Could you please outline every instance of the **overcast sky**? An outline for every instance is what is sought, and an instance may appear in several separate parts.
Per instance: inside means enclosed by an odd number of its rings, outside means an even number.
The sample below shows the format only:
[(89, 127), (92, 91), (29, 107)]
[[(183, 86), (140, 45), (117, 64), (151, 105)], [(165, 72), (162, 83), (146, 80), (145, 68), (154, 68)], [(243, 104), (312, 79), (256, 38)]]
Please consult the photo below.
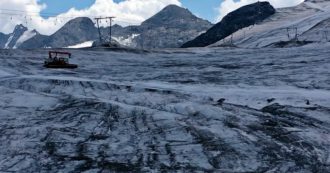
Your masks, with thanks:
[[(259, 0), (60, 0), (0, 0), (0, 14), (1, 18), (0, 23), (0, 32), (8, 33), (12, 32), (14, 26), (21, 23), (31, 29), (36, 29), (43, 34), (51, 34), (64, 25), (67, 21), (79, 16), (86, 16), (92, 18), (98, 16), (115, 16), (117, 17), (115, 21), (119, 24), (126, 25), (138, 24), (150, 17), (169, 4), (175, 4), (187, 8), (199, 17), (206, 19), (214, 23), (220, 21), (223, 16), (232, 11), (242, 6), (258, 1)], [(284, 7), (296, 5), (302, 2), (304, 0), (268, 0), (274, 7)], [(50, 16), (58, 16), (56, 17), (48, 17)]]

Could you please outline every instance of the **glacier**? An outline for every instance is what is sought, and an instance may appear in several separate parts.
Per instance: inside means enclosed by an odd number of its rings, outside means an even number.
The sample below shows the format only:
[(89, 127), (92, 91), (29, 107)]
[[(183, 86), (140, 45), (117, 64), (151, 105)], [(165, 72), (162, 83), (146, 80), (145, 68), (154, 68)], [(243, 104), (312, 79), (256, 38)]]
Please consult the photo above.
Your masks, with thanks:
[(0, 172), (270, 172), (330, 172), (330, 62), (328, 45), (315, 47), (246, 49), (236, 48), (171, 49), (135, 52), (86, 49), (64, 49), (73, 53), (72, 63), (78, 64), (79, 68), (74, 70), (56, 69), (45, 69), (42, 64), (47, 55), (47, 50), (0, 50), (0, 109)]

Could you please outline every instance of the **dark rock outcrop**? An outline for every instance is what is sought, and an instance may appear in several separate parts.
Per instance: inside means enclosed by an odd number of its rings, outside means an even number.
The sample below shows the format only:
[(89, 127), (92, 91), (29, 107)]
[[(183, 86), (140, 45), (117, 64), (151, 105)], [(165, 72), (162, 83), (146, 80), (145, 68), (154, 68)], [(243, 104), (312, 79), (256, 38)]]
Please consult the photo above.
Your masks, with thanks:
[(205, 33), (199, 36), (193, 40), (186, 43), (182, 45), (183, 48), (194, 47), (204, 47), (212, 44), (220, 40), (225, 38), (238, 30), (255, 24), (262, 21), (275, 13), (276, 11), (269, 2), (259, 2), (242, 7), (237, 10), (230, 13), (222, 19), (223, 20), (214, 26)]
[(9, 35), (1, 33), (0, 34), (0, 48), (4, 48), (7, 41), (9, 37)]

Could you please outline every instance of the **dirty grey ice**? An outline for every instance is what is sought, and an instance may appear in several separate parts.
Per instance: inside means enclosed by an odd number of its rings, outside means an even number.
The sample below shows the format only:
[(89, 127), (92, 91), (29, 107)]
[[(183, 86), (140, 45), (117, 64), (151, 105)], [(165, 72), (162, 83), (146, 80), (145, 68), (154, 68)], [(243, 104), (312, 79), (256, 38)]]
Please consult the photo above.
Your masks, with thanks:
[(215, 48), (153, 51), (147, 52), (121, 52), (82, 50), (74, 50), (72, 61), (80, 66), (76, 70), (52, 70), (43, 68), (42, 63), (47, 54), (47, 50), (24, 51), (20, 50), (0, 50), (0, 172), (160, 172), (287, 172), (330, 172), (330, 48), (303, 47), (302, 48), (268, 49), (237, 49)]

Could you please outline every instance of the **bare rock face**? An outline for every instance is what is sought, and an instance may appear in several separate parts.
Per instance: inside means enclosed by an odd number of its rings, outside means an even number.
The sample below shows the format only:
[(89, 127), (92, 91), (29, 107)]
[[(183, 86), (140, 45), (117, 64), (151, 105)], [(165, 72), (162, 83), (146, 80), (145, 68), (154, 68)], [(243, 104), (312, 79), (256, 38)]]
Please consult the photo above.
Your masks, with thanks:
[(5, 48), (13, 48), (15, 45), (17, 41), (24, 33), (24, 32), (28, 30), (28, 29), (21, 24), (19, 25), (17, 25), (14, 30), (13, 33), (11, 33), (7, 42), (5, 46)]
[(52, 46), (59, 45), (68, 46), (83, 42), (85, 41), (94, 39), (97, 35), (97, 32), (93, 22), (91, 19), (83, 17), (84, 18), (77, 18), (68, 22), (68, 23), (61, 28), (61, 29), (51, 36), (51, 41), (50, 45)]
[(38, 34), (39, 33), (35, 30), (28, 30), (28, 28), (21, 24), (20, 25), (16, 25), (12, 33), (8, 34), (6, 34), (0, 33), (0, 48), (3, 49), (8, 49), (17, 48), (20, 44), (34, 36)]
[(0, 34), (0, 48), (4, 48), (7, 41), (9, 37), (9, 35), (1, 33)]
[(275, 9), (271, 5), (269, 2), (259, 2), (242, 7), (235, 11), (230, 13), (222, 19), (223, 20), (214, 26), (205, 33), (197, 37), (197, 38), (182, 45), (183, 48), (192, 47), (204, 47), (214, 43), (220, 40), (225, 38), (240, 29), (244, 28), (262, 21), (275, 13)]

